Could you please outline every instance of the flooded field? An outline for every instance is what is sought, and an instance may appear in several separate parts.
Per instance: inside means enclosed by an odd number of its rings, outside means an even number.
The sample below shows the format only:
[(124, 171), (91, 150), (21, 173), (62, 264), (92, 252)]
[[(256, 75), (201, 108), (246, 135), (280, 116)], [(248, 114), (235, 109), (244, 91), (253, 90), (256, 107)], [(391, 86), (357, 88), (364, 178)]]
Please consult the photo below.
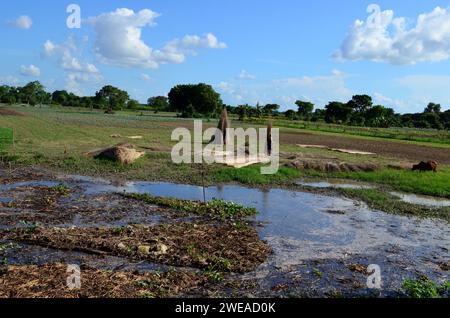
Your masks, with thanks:
[[(142, 201), (124, 197), (119, 193), (140, 193), (191, 200), (203, 200), (203, 189), (197, 186), (167, 183), (135, 182), (117, 183), (82, 176), (50, 175), (38, 182), (29, 176), (6, 179), (0, 185), (0, 214), (1, 244), (9, 246), (0, 250), (0, 255), (8, 260), (9, 265), (20, 266), (36, 264), (43, 267), (34, 270), (44, 270), (48, 264), (80, 264), (91, 270), (137, 271), (141, 274), (172, 271), (171, 269), (199, 277), (196, 284), (171, 291), (168, 296), (269, 296), (320, 297), (396, 296), (404, 278), (416, 278), (423, 274), (437, 281), (449, 279), (448, 265), (450, 260), (450, 229), (447, 223), (441, 220), (410, 218), (371, 210), (363, 203), (338, 197), (280, 189), (263, 190), (231, 185), (214, 186), (206, 189), (206, 200), (221, 199), (256, 208), (259, 213), (254, 217), (218, 220), (148, 204)], [(366, 283), (369, 275), (366, 270), (373, 263), (381, 268), (382, 290), (368, 289)], [(204, 282), (201, 278), (222, 271), (224, 278)], [(218, 267), (212, 271), (211, 264)]]

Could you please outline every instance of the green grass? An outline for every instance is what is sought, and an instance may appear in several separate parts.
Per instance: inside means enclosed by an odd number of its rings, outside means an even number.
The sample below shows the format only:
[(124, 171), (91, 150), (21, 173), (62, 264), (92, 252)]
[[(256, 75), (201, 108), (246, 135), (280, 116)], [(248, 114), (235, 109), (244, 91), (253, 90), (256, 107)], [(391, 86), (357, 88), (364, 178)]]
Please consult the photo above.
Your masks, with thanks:
[(149, 204), (153, 204), (193, 214), (213, 217), (217, 217), (223, 219), (229, 218), (253, 216), (257, 214), (257, 210), (255, 208), (247, 207), (230, 202), (214, 199), (206, 203), (198, 201), (182, 200), (173, 198), (155, 197), (148, 194), (120, 194), (125, 197), (143, 201)]
[[(436, 146), (450, 147), (450, 132), (443, 130), (408, 128), (383, 128), (363, 127), (329, 124), (321, 122), (313, 123), (314, 122), (293, 121), (280, 119), (276, 119), (272, 121), (277, 127), (292, 128), (297, 130), (301, 129), (302, 130), (312, 131), (320, 133), (337, 134), (359, 137), (365, 137), (381, 139), (390, 139), (425, 144), (433, 143)], [(266, 125), (267, 120), (252, 120), (249, 122)]]
[(13, 130), (10, 128), (6, 128), (0, 127), (0, 151), (4, 151), (8, 149), (8, 147), (12, 145), (13, 143)]
[(261, 175), (260, 170), (261, 166), (257, 165), (253, 165), (255, 166), (246, 167), (239, 169), (229, 168), (225, 168), (215, 171), (213, 175), (213, 179), (217, 182), (227, 183), (232, 182), (237, 182), (242, 184), (251, 185), (273, 185), (285, 183), (289, 181), (294, 180), (300, 176), (300, 172), (294, 169), (285, 167), (280, 167), (279, 171), (275, 174), (271, 175)]
[(376, 189), (337, 189), (338, 192), (347, 197), (364, 201), (370, 208), (395, 214), (410, 215), (410, 216), (440, 218), (449, 221), (450, 219), (450, 207), (433, 208), (407, 203), (402, 201), (398, 198), (382, 190)]
[(403, 170), (387, 169), (371, 172), (349, 172), (328, 174), (328, 176), (336, 177), (375, 183), (389, 186), (396, 190), (413, 193), (450, 198), (450, 168), (443, 168), (438, 173), (426, 172), (422, 172)]
[(401, 290), (407, 297), (412, 298), (450, 298), (450, 282), (446, 280), (443, 284), (438, 284), (433, 281), (426, 276), (422, 276), (416, 280), (406, 279), (403, 284)]

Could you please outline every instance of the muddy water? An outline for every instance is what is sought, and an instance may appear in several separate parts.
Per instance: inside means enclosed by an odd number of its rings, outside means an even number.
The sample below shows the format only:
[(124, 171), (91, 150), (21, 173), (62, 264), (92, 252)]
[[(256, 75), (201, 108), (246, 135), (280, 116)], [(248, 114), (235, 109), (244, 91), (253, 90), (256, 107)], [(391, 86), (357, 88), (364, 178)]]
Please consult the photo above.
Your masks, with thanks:
[[(403, 279), (424, 274), (436, 280), (449, 279), (449, 272), (441, 269), (438, 264), (450, 261), (450, 225), (441, 220), (426, 220), (388, 214), (371, 210), (364, 204), (343, 198), (278, 189), (263, 190), (231, 185), (209, 187), (206, 191), (207, 199), (218, 198), (258, 208), (259, 213), (255, 220), (263, 224), (258, 228), (261, 238), (267, 240), (274, 252), (270, 259), (254, 272), (242, 276), (238, 279), (249, 280), (256, 279), (263, 289), (259, 289), (260, 295), (278, 295), (273, 289), (278, 286), (289, 286), (280, 291), (292, 295), (304, 295), (306, 291), (321, 295), (333, 289), (342, 290), (349, 295), (370, 293), (365, 287), (367, 278), (365, 273), (356, 273), (349, 270), (348, 266), (352, 264), (360, 264), (364, 266), (375, 264), (380, 265), (383, 282), (383, 289), (380, 295), (388, 295), (399, 288)], [(86, 196), (117, 192), (147, 193), (157, 196), (165, 196), (183, 199), (203, 199), (202, 187), (165, 183), (135, 182), (115, 184), (99, 179), (74, 176), (69, 178), (65, 177), (51, 185), (62, 183), (82, 188)], [(0, 186), (0, 191), (6, 190), (5, 186)], [(9, 185), (7, 189), (12, 189), (16, 185)]]
[(352, 182), (348, 180), (331, 179), (326, 181), (310, 182), (302, 180), (297, 182), (296, 184), (298, 185), (310, 187), (315, 188), (330, 188), (351, 189), (371, 189), (374, 187), (373, 186), (366, 184), (356, 182)]
[(420, 195), (410, 194), (395, 192), (391, 192), (391, 194), (399, 198), (403, 201), (408, 203), (427, 206), (434, 207), (450, 207), (450, 200), (442, 199), (434, 197)]

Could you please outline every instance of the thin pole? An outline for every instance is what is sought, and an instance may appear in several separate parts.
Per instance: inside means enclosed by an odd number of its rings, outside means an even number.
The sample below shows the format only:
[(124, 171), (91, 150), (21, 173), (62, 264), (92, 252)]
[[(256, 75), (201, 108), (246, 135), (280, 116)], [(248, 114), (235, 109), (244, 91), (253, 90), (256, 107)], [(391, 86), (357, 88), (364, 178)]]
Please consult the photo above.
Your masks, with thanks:
[(203, 199), (205, 206), (206, 204), (206, 190), (205, 186), (204, 171), (204, 163), (202, 159), (201, 170), (202, 181), (203, 195)]

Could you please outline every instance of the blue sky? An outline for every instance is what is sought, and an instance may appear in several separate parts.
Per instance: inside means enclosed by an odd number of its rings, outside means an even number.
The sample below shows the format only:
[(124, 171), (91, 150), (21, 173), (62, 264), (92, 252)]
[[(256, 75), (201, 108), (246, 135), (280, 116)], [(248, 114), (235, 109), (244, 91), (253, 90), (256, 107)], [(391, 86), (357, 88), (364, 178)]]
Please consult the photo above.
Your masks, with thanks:
[[(20, 85), (33, 80), (40, 80), (49, 90), (66, 89), (82, 95), (90, 95), (107, 83), (127, 90), (132, 97), (144, 102), (149, 96), (166, 95), (174, 84), (205, 82), (214, 86), (227, 104), (280, 103), (283, 110), (294, 107), (295, 99), (311, 100), (320, 108), (331, 100), (347, 101), (353, 94), (364, 93), (370, 94), (376, 102), (403, 112), (421, 111), (429, 101), (441, 103), (444, 109), (450, 109), (450, 1), (372, 1), (350, 0), (346, 1), (250, 0), (238, 0), (72, 1), (34, 1), (17, 0), (3, 5), (0, 15), (0, 35), (2, 42), (0, 53), (0, 84)], [(67, 17), (66, 8), (71, 2), (80, 5), (82, 22), (80, 29), (69, 29), (66, 24)], [(378, 4), (376, 8), (366, 12), (369, 4)]]

